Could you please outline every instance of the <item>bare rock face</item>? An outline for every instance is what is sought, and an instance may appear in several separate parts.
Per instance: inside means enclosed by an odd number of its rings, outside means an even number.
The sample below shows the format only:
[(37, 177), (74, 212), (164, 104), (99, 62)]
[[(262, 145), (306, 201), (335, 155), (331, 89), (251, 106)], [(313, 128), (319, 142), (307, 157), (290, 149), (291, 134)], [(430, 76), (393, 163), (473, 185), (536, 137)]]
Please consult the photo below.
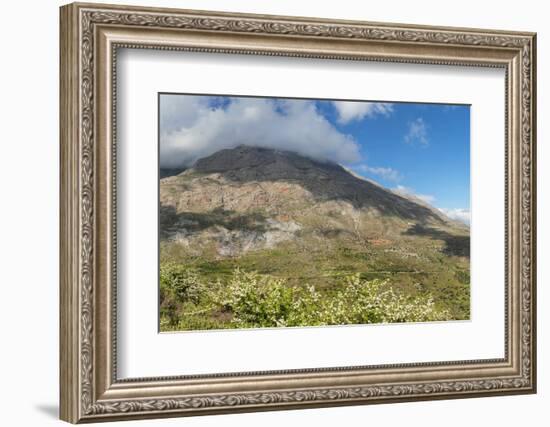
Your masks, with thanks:
[(162, 239), (179, 242), (191, 252), (199, 252), (206, 247), (212, 248), (221, 257), (233, 257), (249, 251), (271, 248), (290, 242), (303, 245), (338, 244), (348, 241), (360, 242), (370, 239), (394, 240), (413, 225), (450, 228), (459, 226), (434, 208), (403, 197), (373, 183), (355, 176), (340, 165), (311, 159), (292, 152), (245, 146), (232, 149), (225, 149), (197, 161), (195, 165), (179, 174), (160, 179), (160, 219)]

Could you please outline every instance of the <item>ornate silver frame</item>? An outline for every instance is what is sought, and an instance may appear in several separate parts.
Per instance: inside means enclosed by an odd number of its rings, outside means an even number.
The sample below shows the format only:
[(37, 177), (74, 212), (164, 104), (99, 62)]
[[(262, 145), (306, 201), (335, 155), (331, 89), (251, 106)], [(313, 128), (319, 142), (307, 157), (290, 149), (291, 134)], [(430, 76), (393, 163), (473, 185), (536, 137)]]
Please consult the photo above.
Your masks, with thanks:
[[(60, 131), (61, 139), (60, 350), (61, 418), (72, 423), (129, 419), (360, 404), (527, 393), (536, 392), (535, 287), (536, 208), (535, 165), (535, 33), (525, 33), (346, 21), (88, 4), (73, 4), (61, 7), (61, 34)], [(119, 47), (160, 49), (359, 60), (501, 67), (506, 70), (506, 210), (506, 337), (504, 359), (396, 365), (244, 373), (186, 377), (118, 380), (116, 373), (116, 319), (115, 196), (114, 178), (116, 162), (113, 151), (116, 125), (116, 52)]]

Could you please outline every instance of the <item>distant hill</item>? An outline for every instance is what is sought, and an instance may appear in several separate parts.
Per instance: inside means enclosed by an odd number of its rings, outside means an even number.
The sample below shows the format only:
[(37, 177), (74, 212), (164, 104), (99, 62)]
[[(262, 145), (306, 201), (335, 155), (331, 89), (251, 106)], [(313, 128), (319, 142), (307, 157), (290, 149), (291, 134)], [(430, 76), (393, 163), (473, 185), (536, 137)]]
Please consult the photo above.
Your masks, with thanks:
[(180, 174), (188, 168), (181, 168), (160, 168), (159, 175), (160, 179)]

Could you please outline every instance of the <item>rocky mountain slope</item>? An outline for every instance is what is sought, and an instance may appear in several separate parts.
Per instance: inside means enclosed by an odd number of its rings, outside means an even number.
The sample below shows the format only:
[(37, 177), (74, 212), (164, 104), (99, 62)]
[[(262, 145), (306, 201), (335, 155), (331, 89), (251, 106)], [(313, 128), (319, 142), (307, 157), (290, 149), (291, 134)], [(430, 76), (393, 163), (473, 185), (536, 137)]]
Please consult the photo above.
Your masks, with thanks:
[(351, 173), (337, 164), (313, 160), (291, 152), (244, 146), (223, 150), (200, 160), (191, 168), (179, 174), (161, 179), (160, 190), (161, 239), (177, 242), (191, 253), (200, 254), (207, 246), (219, 256), (237, 256), (249, 251), (273, 248), (283, 242), (293, 241), (297, 244), (330, 245), (350, 244), (356, 246), (368, 246), (369, 242), (402, 240), (404, 233), (431, 229), (449, 232), (464, 233), (464, 227), (447, 218), (438, 210), (404, 197)]

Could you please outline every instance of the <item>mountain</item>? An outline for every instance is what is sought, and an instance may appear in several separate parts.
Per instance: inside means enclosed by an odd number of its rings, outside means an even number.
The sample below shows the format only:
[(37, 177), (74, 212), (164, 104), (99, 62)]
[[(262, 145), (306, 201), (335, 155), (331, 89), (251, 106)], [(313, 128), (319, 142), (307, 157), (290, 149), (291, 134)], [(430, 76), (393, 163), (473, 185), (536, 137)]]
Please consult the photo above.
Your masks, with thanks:
[(440, 227), (451, 229), (462, 227), (437, 210), (420, 201), (404, 197), (365, 179), (360, 178), (338, 164), (310, 159), (293, 152), (246, 146), (225, 149), (197, 161), (195, 165), (179, 174), (161, 179), (160, 189), (162, 237), (191, 244), (201, 236), (217, 241), (220, 255), (236, 255), (243, 251), (273, 246), (279, 241), (293, 239), (299, 234), (306, 233), (330, 239), (344, 234), (349, 239), (366, 240), (394, 236), (405, 227)]
[(469, 319), (470, 301), (470, 232), (467, 226), (449, 219), (441, 212), (424, 201), (394, 192), (359, 176), (335, 163), (312, 159), (293, 152), (245, 146), (222, 150), (199, 160), (191, 167), (181, 172), (172, 171), (160, 180), (160, 264), (174, 263), (193, 269), (207, 283), (228, 284), (236, 269), (278, 277), (291, 286), (314, 285), (324, 296), (340, 290), (344, 279), (358, 273), (365, 279), (385, 279), (398, 294), (433, 297), (437, 307), (448, 310), (453, 319)]
[[(359, 272), (367, 277), (391, 279), (395, 286), (422, 292), (427, 289), (436, 297), (443, 292), (447, 299), (453, 295), (469, 295), (463, 288), (469, 284), (469, 228), (450, 219), (441, 212), (422, 201), (403, 196), (354, 174), (338, 164), (312, 159), (293, 152), (246, 146), (222, 150), (199, 160), (191, 167), (176, 175), (160, 179), (160, 215), (161, 261), (176, 261), (194, 266), (209, 274), (220, 275), (228, 274), (236, 267), (289, 278), (296, 283), (313, 282), (318, 286), (331, 286), (334, 278)], [(470, 307), (466, 298), (456, 310), (458, 318), (465, 318), (464, 314)]]
[(181, 173), (186, 170), (185, 166), (180, 168), (160, 168), (159, 173), (159, 177), (160, 179), (180, 174)]

